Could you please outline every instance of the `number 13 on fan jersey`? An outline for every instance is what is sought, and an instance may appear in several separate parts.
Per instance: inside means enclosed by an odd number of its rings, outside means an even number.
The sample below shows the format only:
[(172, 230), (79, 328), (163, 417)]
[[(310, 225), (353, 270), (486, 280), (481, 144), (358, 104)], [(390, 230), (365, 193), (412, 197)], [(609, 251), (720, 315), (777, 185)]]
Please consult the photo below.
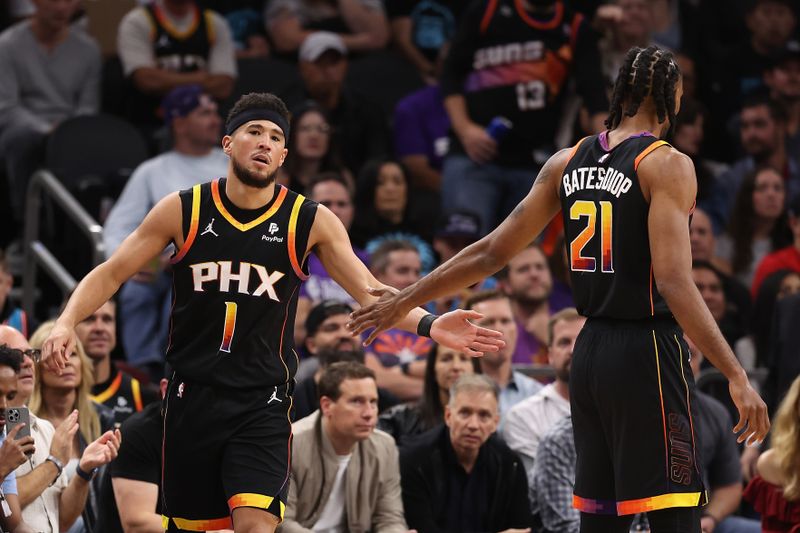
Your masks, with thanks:
[(597, 258), (582, 255), (584, 248), (595, 236), (597, 229), (597, 204), (600, 204), (600, 228), (601, 272), (606, 273), (613, 273), (612, 237), (613, 217), (613, 204), (608, 201), (593, 202), (595, 201), (578, 200), (573, 203), (569, 211), (570, 220), (586, 219), (586, 227), (570, 242), (570, 266), (572, 271), (596, 272)]

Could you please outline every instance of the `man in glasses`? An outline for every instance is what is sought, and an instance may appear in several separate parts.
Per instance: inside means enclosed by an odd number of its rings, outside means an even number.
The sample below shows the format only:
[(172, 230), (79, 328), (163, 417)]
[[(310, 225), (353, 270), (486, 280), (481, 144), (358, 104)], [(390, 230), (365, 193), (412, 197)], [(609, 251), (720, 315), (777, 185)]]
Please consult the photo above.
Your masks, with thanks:
[[(30, 414), (31, 431), (36, 451), (16, 470), (19, 503), (24, 521), (38, 532), (66, 531), (81, 514), (86, 504), (90, 483), (78, 474), (69, 480), (63, 470), (69, 459), (75, 435), (78, 429), (78, 411), (74, 410), (56, 429), (47, 421)], [(35, 380), (35, 361), (40, 360), (40, 351), (32, 349), (23, 335), (12, 327), (1, 325), (0, 330), (0, 345), (5, 345), (22, 356), (21, 368), (17, 376), (17, 395), (9, 401), (9, 407), (21, 407), (27, 404), (33, 392)], [(79, 465), (84, 472), (91, 472), (108, 462), (104, 457), (105, 450), (110, 448), (112, 457), (116, 457), (120, 442), (118, 431), (107, 432), (89, 445), (82, 454)]]

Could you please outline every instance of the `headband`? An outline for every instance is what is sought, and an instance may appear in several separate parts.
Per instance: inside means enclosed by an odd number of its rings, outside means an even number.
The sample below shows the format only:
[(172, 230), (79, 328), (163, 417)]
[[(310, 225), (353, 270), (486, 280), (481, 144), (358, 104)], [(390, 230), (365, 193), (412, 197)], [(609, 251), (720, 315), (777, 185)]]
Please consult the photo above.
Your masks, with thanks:
[(226, 124), (226, 135), (232, 135), (235, 130), (249, 121), (258, 120), (267, 120), (276, 124), (282, 131), (288, 143), (289, 125), (285, 118), (275, 111), (261, 108), (245, 110), (231, 117)]

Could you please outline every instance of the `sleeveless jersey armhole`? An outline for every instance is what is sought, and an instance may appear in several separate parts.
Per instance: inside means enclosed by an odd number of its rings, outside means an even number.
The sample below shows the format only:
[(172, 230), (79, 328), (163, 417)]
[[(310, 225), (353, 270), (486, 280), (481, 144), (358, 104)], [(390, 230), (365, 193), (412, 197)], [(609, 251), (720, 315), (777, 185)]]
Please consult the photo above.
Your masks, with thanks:
[(182, 229), (184, 236), (184, 244), (169, 261), (173, 264), (176, 264), (187, 254), (193, 243), (198, 231), (201, 195), (201, 185), (193, 185), (192, 190), (181, 191), (180, 195), (182, 214)]

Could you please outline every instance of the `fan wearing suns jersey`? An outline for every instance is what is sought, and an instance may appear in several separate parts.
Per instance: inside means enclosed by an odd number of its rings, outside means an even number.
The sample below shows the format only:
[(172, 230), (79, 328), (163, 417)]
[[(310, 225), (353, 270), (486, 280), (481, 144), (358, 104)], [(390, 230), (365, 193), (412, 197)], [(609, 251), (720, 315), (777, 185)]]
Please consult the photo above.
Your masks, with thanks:
[(576, 307), (588, 319), (574, 347), (570, 376), (570, 398), (577, 456), (574, 504), (581, 512), (581, 533), (627, 533), (634, 513), (647, 511), (653, 533), (700, 531), (700, 507), (706, 499), (697, 457), (694, 385), (682, 328), (729, 381), (729, 389), (740, 416), (734, 429), (740, 442), (762, 440), (770, 427), (765, 404), (753, 389), (692, 281), (689, 219), (696, 197), (696, 176), (690, 159), (661, 140), (674, 122), (682, 92), (681, 75), (671, 53), (654, 47), (631, 49), (617, 76), (606, 132), (585, 138), (573, 148), (560, 151), (546, 163), (527, 196), (498, 228), (407, 289), (354, 313), (350, 326), (355, 332), (374, 327), (367, 343), (418, 303), (453, 293), (495, 272), (532, 241), (561, 208)]
[[(167, 360), (174, 371), (164, 403), (164, 431), (162, 477), (164, 527), (169, 531), (201, 531), (233, 528), (236, 533), (272, 532), (282, 519), (288, 490), (291, 441), (290, 414), (297, 358), (293, 345), (293, 324), (300, 282), (307, 277), (307, 254), (313, 250), (329, 274), (363, 306), (377, 300), (379, 294), (394, 291), (376, 280), (354, 253), (344, 226), (331, 211), (275, 183), (275, 175), (287, 155), (285, 143), (289, 133), (289, 114), (283, 101), (271, 94), (255, 93), (242, 96), (229, 113), (222, 145), (230, 160), (226, 177), (166, 196), (153, 209), (107, 261), (93, 270), (79, 284), (45, 344), (42, 357), (49, 367), (59, 371), (76, 340), (74, 326), (109, 299), (119, 286), (172, 242), (176, 248), (172, 263), (174, 293)], [(418, 308), (409, 312), (400, 327), (427, 334), (439, 343), (475, 355), (504, 345), (500, 333), (474, 326), (467, 320), (481, 315), (461, 310), (435, 317)]]

